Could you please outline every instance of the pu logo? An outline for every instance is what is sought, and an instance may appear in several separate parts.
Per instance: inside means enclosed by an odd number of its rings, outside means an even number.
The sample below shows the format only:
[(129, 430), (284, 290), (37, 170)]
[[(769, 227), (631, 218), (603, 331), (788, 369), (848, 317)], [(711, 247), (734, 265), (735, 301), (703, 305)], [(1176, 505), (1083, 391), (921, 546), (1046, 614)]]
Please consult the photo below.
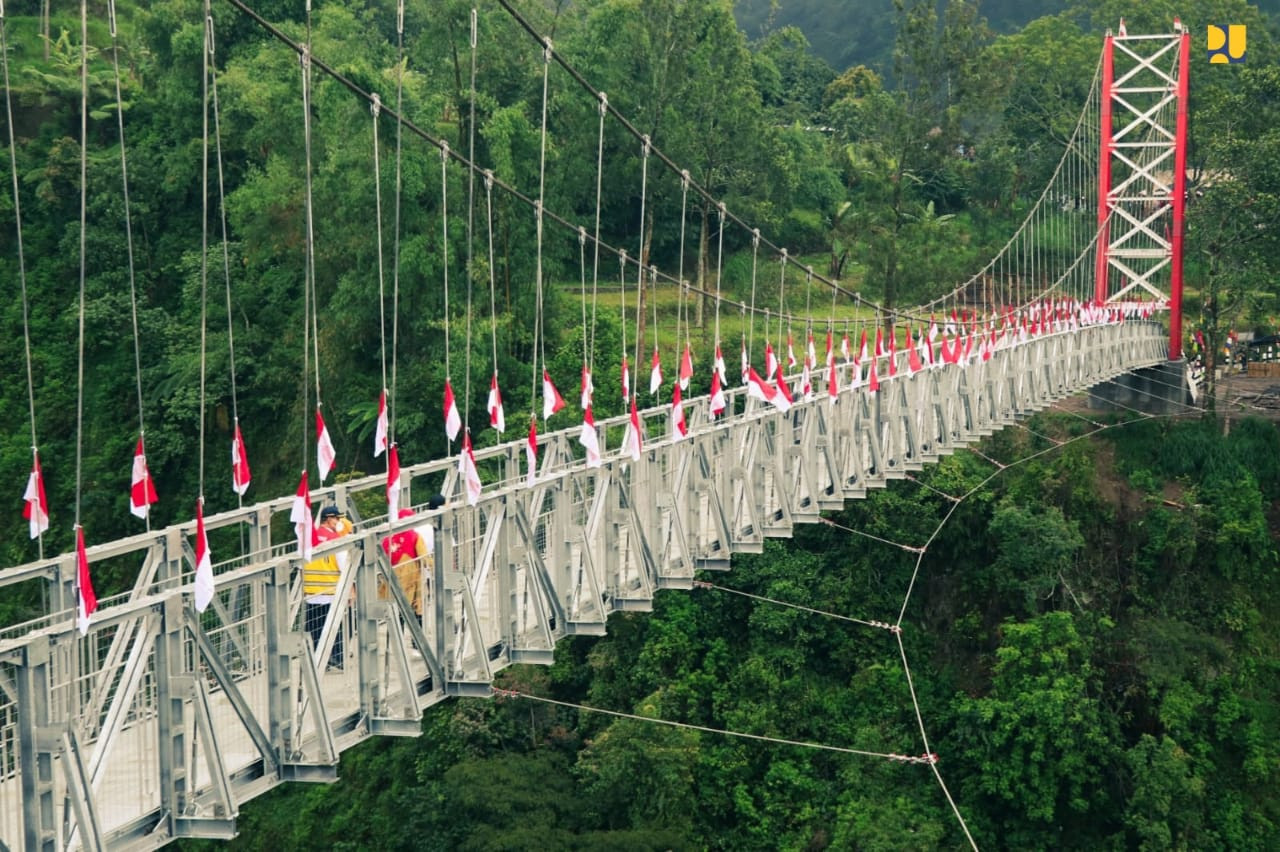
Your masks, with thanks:
[(1231, 24), (1226, 26), (1209, 25), (1207, 29), (1207, 37), (1208, 59), (1211, 64), (1244, 63), (1246, 51), (1246, 25)]

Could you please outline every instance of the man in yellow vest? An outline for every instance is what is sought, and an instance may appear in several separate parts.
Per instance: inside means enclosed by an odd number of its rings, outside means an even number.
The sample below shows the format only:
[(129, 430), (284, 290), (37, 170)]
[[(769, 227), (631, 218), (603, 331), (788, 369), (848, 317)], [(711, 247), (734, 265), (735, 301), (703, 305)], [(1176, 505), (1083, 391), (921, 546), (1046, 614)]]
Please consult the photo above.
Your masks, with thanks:
[[(305, 605), (305, 622), (314, 650), (318, 650), (326, 620), (336, 595), (341, 569), (346, 562), (347, 553), (325, 555), (305, 564), (303, 570), (303, 590)], [(351, 522), (343, 517), (337, 506), (327, 505), (321, 511), (316, 534), (317, 544), (322, 544), (349, 534), (353, 528)], [(332, 670), (342, 670), (343, 654), (342, 630), (339, 630), (334, 640), (327, 667)]]

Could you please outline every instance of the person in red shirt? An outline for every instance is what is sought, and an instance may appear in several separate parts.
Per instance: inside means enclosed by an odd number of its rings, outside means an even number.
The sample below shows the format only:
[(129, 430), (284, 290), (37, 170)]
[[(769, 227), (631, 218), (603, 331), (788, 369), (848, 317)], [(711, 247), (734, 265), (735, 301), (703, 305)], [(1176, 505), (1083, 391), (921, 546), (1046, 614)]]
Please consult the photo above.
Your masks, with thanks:
[[(398, 581), (416, 614), (420, 616), (422, 612), (423, 570), (428, 564), (430, 554), (423, 538), (413, 527), (382, 539), (382, 546), (389, 558)], [(412, 516), (414, 511), (406, 508), (400, 510), (399, 515), (401, 519)]]

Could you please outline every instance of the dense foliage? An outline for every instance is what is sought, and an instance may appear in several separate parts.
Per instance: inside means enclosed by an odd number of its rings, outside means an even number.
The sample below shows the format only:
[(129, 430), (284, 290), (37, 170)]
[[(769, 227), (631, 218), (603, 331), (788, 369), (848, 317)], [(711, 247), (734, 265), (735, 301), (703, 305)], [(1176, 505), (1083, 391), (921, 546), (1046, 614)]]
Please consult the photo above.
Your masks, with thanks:
[[(848, 507), (837, 524), (918, 546), (968, 491), (924, 556), (902, 630), (909, 682), (893, 634), (713, 590), (659, 596), (653, 615), (615, 616), (607, 638), (560, 644), (555, 667), (508, 671), (507, 687), (561, 701), (711, 727), (878, 752), (920, 753), (913, 684), (941, 772), (980, 845), (1001, 848), (1277, 848), (1275, 579), (1280, 443), (1274, 424), (1134, 423), (1052, 449), (1040, 435), (1066, 440), (1092, 428), (1069, 414), (995, 436), (982, 453), (1007, 462), (1048, 451), (995, 477), (982, 457), (962, 452), (926, 474), (931, 489), (906, 481)], [(206, 135), (202, 106), (202, 5), (198, 0), (160, 0), (120, 8), (120, 105), (103, 3), (91, 3), (85, 248), (86, 370), (83, 428), (77, 431), (77, 330), (80, 278), (80, 20), (55, 3), (44, 41), (40, 0), (10, 0), (5, 18), (29, 316), (23, 314), (14, 228), (0, 230), (0, 273), (11, 285), (1, 306), (0, 473), (16, 504), (32, 458), (23, 328), (30, 330), (36, 429), (54, 518), (46, 553), (66, 549), (77, 503), (92, 545), (141, 529), (127, 511), (127, 479), (139, 422), (117, 112), (124, 109), (147, 454), (161, 495), (152, 524), (190, 518), (198, 492), (214, 511), (234, 505), (225, 458), (236, 413), (253, 456), (253, 500), (291, 491), (315, 400), (314, 377), (304, 373), (305, 152), (298, 58), (228, 3), (214, 2), (219, 135)], [(1167, 31), (1176, 3), (1083, 0), (1062, 14), (1026, 22), (962, 1), (859, 5), (867, 46), (832, 65), (811, 53), (809, 19), (776, 18), (740, 31), (729, 0), (522, 1), (515, 4), (634, 125), (729, 208), (850, 288), (899, 305), (932, 296), (990, 257), (1035, 200), (1089, 89), (1101, 32), (1126, 14), (1130, 31)], [(257, 848), (621, 849), (954, 848), (964, 837), (928, 767), (744, 740), (515, 699), (447, 702), (429, 712), (420, 740), (374, 742), (344, 755), (339, 786), (281, 790), (241, 811), (242, 845)], [(534, 215), (504, 192), (489, 195), (413, 131), (404, 134), (396, 240), (396, 124), (318, 74), (311, 109), (320, 387), (343, 474), (368, 469), (386, 326), (378, 288), (399, 281), (394, 422), (406, 464), (445, 453), (437, 403), (447, 371), (477, 422), (491, 370), (502, 372), (508, 413), (530, 406), (529, 366), (536, 363)], [(470, 91), (469, 1), (409, 1), (401, 64), (394, 2), (302, 3), (262, 0), (255, 9), (389, 106), (403, 80), (403, 113), (421, 130), (474, 157), (528, 196), (539, 192), (543, 63), (539, 47), (495, 4), (481, 3), (475, 98)], [(1280, 101), (1267, 18), (1240, 0), (1199, 3), (1206, 20), (1250, 25), (1247, 64), (1195, 68), (1191, 157), (1199, 193), (1189, 215), (1189, 312), (1211, 336), (1276, 314)], [(638, 143), (611, 121), (602, 140), (601, 238), (701, 284), (744, 295), (753, 287), (750, 234), (720, 227), (715, 206), (693, 196), (682, 222), (680, 179), (652, 166), (642, 207)], [(859, 618), (894, 621), (915, 568), (914, 553), (822, 525), (736, 561), (723, 583), (759, 595)], [(544, 189), (548, 209), (586, 225), (595, 219), (599, 109), (560, 68), (551, 68)], [(566, 385), (584, 356), (577, 291), (584, 272), (577, 233), (546, 230), (545, 360)], [(20, 522), (0, 535), (0, 566), (26, 562), (37, 553)], [(594, 341), (612, 360), (623, 335), (614, 313), (601, 312)], [(20, 591), (0, 601), (0, 621), (14, 621), (39, 606)], [(108, 564), (98, 579), (101, 594), (127, 590), (134, 578)], [(645, 340), (669, 334), (677, 294), (659, 296), (663, 319)], [(705, 300), (694, 307), (705, 365), (712, 317)], [(226, 315), (220, 213), (225, 208), (231, 311)], [(226, 172), (201, 174), (206, 141)], [(597, 414), (617, 412), (616, 394), (598, 394)], [(1191, 21), (1196, 57), (1203, 56), (1203, 21)], [(823, 36), (846, 29), (828, 14)]]

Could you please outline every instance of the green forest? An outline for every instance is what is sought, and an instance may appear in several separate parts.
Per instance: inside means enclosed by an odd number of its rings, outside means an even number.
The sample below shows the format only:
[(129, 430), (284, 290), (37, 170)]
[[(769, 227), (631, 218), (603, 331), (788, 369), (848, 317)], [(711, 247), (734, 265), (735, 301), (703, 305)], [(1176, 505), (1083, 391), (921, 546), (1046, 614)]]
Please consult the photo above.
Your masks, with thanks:
[[(705, 580), (711, 587), (659, 594), (651, 614), (614, 614), (607, 637), (560, 642), (554, 666), (506, 669), (499, 685), (528, 697), (450, 700), (427, 711), (419, 739), (377, 739), (344, 754), (337, 785), (283, 787), (242, 807), (235, 849), (933, 849), (980, 848), (1280, 849), (1280, 679), (1274, 582), (1280, 562), (1280, 430), (1212, 399), (1203, 416), (1169, 418), (1049, 411), (865, 499)], [(78, 5), (10, 0), (3, 10), (13, 175), (0, 230), (0, 370), (0, 474), (17, 509), (38, 444), (52, 516), (45, 554), (69, 550), (78, 516), (90, 545), (142, 531), (128, 507), (130, 463), (140, 427), (159, 495), (152, 526), (236, 506), (227, 455), (237, 417), (253, 460), (252, 501), (293, 491), (319, 386), (342, 477), (382, 470), (371, 451), (393, 278), (397, 289), (393, 424), (406, 465), (447, 454), (439, 400), (449, 373), (470, 421), (486, 420), (483, 389), (492, 371), (514, 378), (504, 389), (508, 413), (533, 405), (528, 371), (542, 351), (562, 390), (575, 388), (585, 346), (579, 234), (548, 228), (542, 259), (548, 292), (536, 295), (535, 221), (524, 202), (485, 186), (326, 75), (316, 74), (306, 118), (298, 58), (229, 0), (211, 0), (217, 111), (209, 109), (202, 1), (90, 2), (86, 45)], [(1215, 353), (1232, 330), (1275, 333), (1280, 297), (1280, 79), (1270, 7), (1235, 1), (1043, 4), (731, 2), (727, 0), (521, 0), (511, 3), (623, 116), (728, 209), (846, 288), (888, 305), (913, 305), (949, 289), (997, 252), (1035, 201), (1088, 94), (1106, 29), (1167, 33), (1179, 13), (1193, 35), (1185, 315)], [(550, 69), (545, 177), (540, 169), (543, 50), (496, 1), (406, 0), (401, 38), (393, 0), (246, 3), (329, 66), (456, 151), (469, 151), (498, 178), (575, 223), (599, 222), (604, 242), (632, 246), (643, 232), (649, 260), (701, 286), (745, 297), (752, 285), (751, 233), (726, 228), (720, 256), (716, 206), (694, 199), (682, 219), (680, 177), (654, 169), (643, 196), (636, 140), (611, 121), (598, 151), (599, 106), (559, 67)], [(668, 288), (648, 340), (667, 344), (683, 306), (694, 312), (698, 363), (710, 363), (712, 312)], [(1247, 24), (1247, 62), (1211, 67), (1205, 60), (1205, 23)], [(0, 535), (0, 566), (24, 564), (38, 555), (22, 520)], [(592, 338), (598, 351), (617, 351), (624, 329), (604, 291)], [(17, 593), (0, 600), (3, 624), (31, 617), (42, 603)], [(107, 569), (95, 578), (99, 596), (127, 591), (135, 578)], [(309, 256), (318, 311), (311, 341), (304, 306)], [(303, 209), (308, 166), (316, 215), (310, 256)], [(924, 755), (923, 728), (936, 765), (857, 754)], [(77, 349), (83, 268), (85, 332), (83, 383)], [(617, 394), (597, 394), (597, 417), (621, 412)], [(901, 634), (841, 619), (894, 623), (906, 598)], [(721, 730), (812, 745), (783, 745), (714, 732)]]

